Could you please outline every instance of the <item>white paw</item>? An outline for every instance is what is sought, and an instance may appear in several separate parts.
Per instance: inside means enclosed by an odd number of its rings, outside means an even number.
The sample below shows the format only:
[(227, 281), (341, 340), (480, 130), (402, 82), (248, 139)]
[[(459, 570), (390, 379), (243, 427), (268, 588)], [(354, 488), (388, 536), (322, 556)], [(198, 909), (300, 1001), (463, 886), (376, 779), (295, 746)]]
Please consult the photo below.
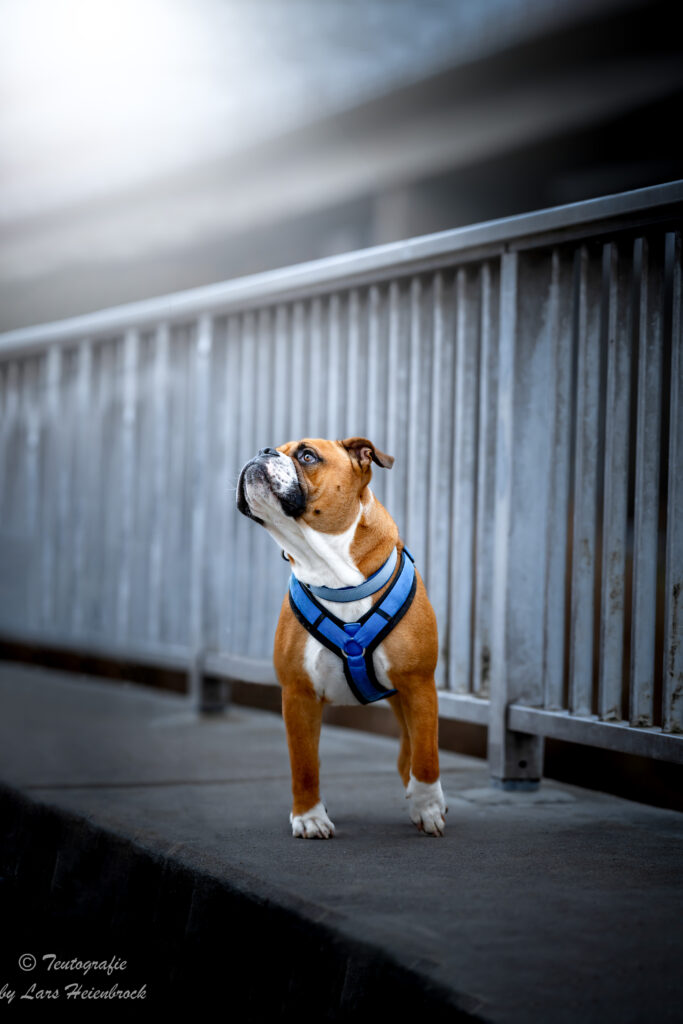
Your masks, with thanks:
[(327, 814), (325, 806), (319, 801), (316, 805), (301, 815), (294, 815), (290, 813), (290, 822), (292, 826), (292, 833), (294, 837), (318, 839), (328, 839), (334, 836), (335, 828), (333, 823)]
[(409, 801), (409, 812), (411, 820), (419, 830), (433, 836), (443, 836), (445, 828), (445, 816), (447, 812), (447, 807), (439, 780), (433, 783), (421, 783), (411, 775), (406, 791), (406, 796)]

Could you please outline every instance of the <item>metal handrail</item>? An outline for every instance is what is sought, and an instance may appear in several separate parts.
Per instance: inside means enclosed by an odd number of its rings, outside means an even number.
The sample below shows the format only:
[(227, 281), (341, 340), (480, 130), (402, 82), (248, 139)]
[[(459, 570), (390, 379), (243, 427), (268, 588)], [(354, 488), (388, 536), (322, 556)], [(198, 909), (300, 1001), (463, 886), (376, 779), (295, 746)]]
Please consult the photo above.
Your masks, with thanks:
[(27, 353), (48, 344), (120, 332), (128, 328), (190, 320), (205, 312), (216, 314), (257, 307), (265, 303), (287, 302), (325, 290), (359, 286), (402, 274), (445, 266), (458, 257), (481, 258), (533, 244), (543, 245), (611, 230), (617, 222), (622, 229), (642, 224), (642, 215), (657, 213), (663, 217), (668, 208), (683, 203), (683, 180), (457, 228), (365, 249), (117, 306), (53, 322), (0, 332), (0, 359)]
[[(683, 180), (664, 185), (430, 235), (0, 334), (0, 555), (9, 567), (0, 581), (0, 635), (107, 655), (272, 683), (270, 645), (284, 580), (269, 539), (236, 514), (228, 493), (240, 466), (261, 444), (296, 436), (381, 435), (382, 449), (401, 455), (390, 474), (373, 482), (417, 558), (437, 612), (441, 645), (437, 680), (441, 714), (489, 727), (490, 763), (495, 778), (525, 784), (539, 775), (545, 736), (683, 761), (683, 607), (683, 340), (681, 311)], [(116, 493), (115, 514), (106, 512), (110, 489)], [(666, 492), (658, 475), (668, 465)]]

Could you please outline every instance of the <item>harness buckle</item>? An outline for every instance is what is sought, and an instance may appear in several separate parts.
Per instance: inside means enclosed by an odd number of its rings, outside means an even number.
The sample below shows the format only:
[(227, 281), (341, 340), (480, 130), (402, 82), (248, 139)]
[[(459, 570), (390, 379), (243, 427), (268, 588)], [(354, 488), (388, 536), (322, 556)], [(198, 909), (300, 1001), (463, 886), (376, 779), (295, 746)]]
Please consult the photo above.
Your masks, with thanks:
[(362, 626), (359, 622), (344, 623), (344, 632), (349, 636), (341, 648), (346, 657), (362, 657), (365, 653), (365, 649), (354, 638)]

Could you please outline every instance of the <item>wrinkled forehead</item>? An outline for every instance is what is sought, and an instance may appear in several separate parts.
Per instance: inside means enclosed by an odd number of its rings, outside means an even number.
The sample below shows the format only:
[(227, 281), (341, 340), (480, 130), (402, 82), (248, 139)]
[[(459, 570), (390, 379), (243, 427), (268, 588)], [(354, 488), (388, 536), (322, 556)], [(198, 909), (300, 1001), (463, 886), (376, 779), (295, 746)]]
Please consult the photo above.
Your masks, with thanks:
[(327, 462), (333, 463), (337, 462), (342, 466), (349, 462), (348, 454), (338, 442), (330, 440), (317, 438), (305, 438), (297, 441), (290, 441), (278, 447), (278, 451), (293, 458), (299, 450), (308, 447), (314, 450)]

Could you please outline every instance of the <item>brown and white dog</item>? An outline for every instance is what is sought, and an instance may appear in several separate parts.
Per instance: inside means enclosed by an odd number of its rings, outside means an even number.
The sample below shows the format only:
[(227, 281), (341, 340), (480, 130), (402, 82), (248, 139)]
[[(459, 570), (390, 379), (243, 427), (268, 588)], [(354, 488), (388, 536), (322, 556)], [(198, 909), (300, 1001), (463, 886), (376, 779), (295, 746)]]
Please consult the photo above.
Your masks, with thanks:
[[(340, 588), (361, 584), (385, 563), (396, 546), (400, 557), (403, 546), (393, 519), (369, 489), (373, 464), (390, 469), (395, 459), (382, 453), (367, 438), (353, 437), (341, 441), (306, 439), (263, 450), (241, 470), (237, 493), (237, 509), (265, 527), (284, 552), (297, 579), (308, 586)], [(438, 649), (436, 619), (421, 579), (417, 573), (417, 589), (409, 609), (373, 652), (373, 665), (378, 682), (398, 693), (388, 698), (402, 731), (397, 768), (405, 787), (411, 821), (425, 834), (442, 836), (446, 806), (440, 782), (437, 739), (438, 707), (434, 676)], [(358, 704), (347, 683), (340, 658), (321, 644), (296, 618), (285, 595), (274, 642), (274, 664), (282, 688), (283, 710), (291, 761), (293, 804), (290, 820), (294, 837), (331, 838), (335, 828), (320, 797), (318, 749), (323, 703)], [(344, 622), (357, 622), (391, 585), (391, 579), (379, 592), (350, 603), (320, 602)]]

